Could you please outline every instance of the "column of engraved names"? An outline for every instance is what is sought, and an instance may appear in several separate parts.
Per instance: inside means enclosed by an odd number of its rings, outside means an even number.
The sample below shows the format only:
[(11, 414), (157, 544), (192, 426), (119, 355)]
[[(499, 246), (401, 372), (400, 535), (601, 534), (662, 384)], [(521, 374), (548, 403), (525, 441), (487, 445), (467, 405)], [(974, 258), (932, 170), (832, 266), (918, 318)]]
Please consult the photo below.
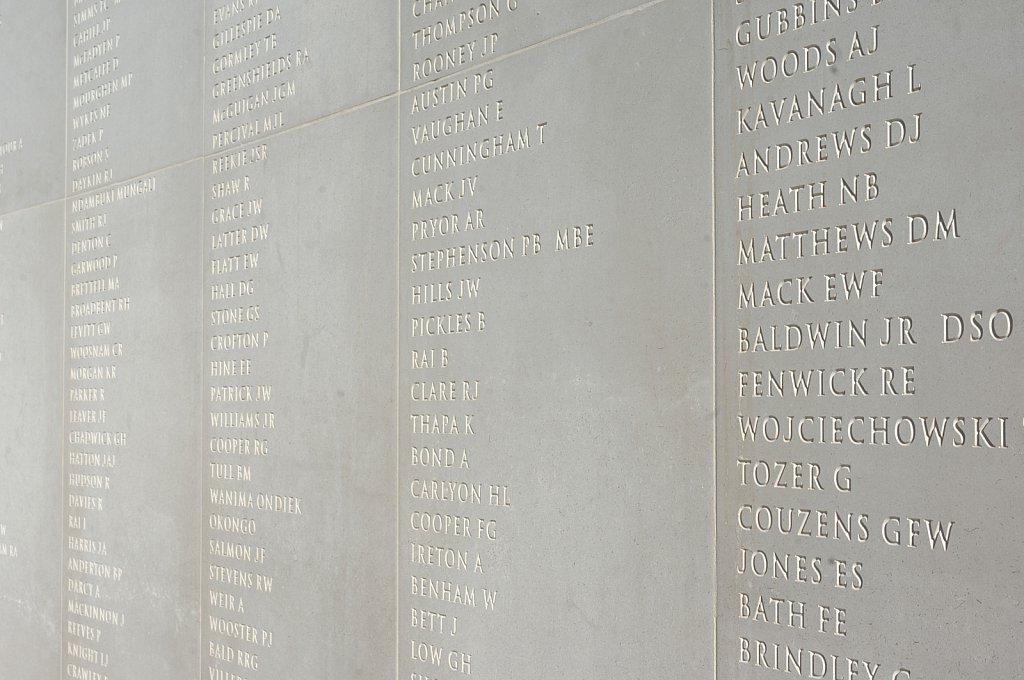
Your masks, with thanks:
[(68, 113), (70, 120), (68, 157), (69, 161), (68, 175), (71, 193), (78, 193), (104, 185), (115, 179), (109, 143), (104, 122), (111, 118), (118, 101), (118, 94), (128, 90), (134, 84), (134, 73), (128, 69), (118, 54), (121, 50), (121, 35), (116, 29), (117, 7), (123, 0), (72, 0), (70, 4), (70, 21), (69, 80), (70, 96)]
[(213, 151), (258, 138), (286, 126), (287, 102), (298, 94), (297, 71), (311, 62), (308, 48), (281, 44), (277, 30), (288, 23), (288, 6), (283, 11), (279, 3), (269, 3), (265, 0), (236, 0), (232, 2), (213, 2), (208, 20), (211, 32), (209, 45), (213, 51), (208, 73), (209, 93), (213, 106), (209, 129)]
[(732, 389), (740, 404), (731, 446), (737, 452), (728, 474), (741, 491), (733, 522), (739, 537), (735, 568), (743, 583), (732, 604), (743, 626), (734, 647), (740, 667), (762, 673), (781, 672), (817, 677), (911, 679), (900, 658), (866, 658), (858, 650), (859, 632), (871, 630), (857, 606), (864, 593), (879, 593), (887, 584), (873, 577), (871, 557), (891, 548), (930, 551), (941, 561), (954, 539), (952, 518), (905, 515), (878, 507), (888, 499), (869, 501), (868, 484), (878, 451), (894, 456), (916, 447), (957, 448), (985, 442), (1005, 447), (1005, 419), (975, 419), (917, 411), (921, 325), (901, 310), (899, 258), (923, 257), (928, 248), (950, 248), (962, 237), (954, 207), (896, 213), (878, 209), (886, 190), (906, 179), (889, 170), (892, 158), (910, 159), (919, 151), (925, 115), (919, 104), (923, 83), (916, 65), (889, 56), (900, 40), (876, 2), (824, 2), (751, 9), (735, 17), (734, 128), (737, 156), (726, 160), (735, 171), (736, 281), (737, 326), (731, 349), (740, 355)]
[(408, 414), (405, 455), (411, 455), (403, 472), (404, 515), (409, 580), (404, 584), (408, 630), (400, 652), (403, 673), (418, 679), (499, 673), (482, 642), (509, 623), (494, 620), (514, 596), (508, 592), (515, 563), (511, 450), (516, 433), (503, 431), (498, 413), (509, 405), (495, 393), (502, 381), (488, 372), (489, 359), (502, 351), (503, 335), (515, 331), (502, 314), (515, 304), (510, 291), (516, 289), (517, 261), (532, 262), (547, 253), (589, 248), (595, 243), (592, 224), (544, 231), (515, 226), (512, 215), (500, 216), (492, 206), (502, 204), (510, 176), (528, 171), (531, 159), (550, 143), (547, 122), (527, 113), (530, 107), (511, 101), (501, 75), (515, 67), (493, 58), (505, 32), (527, 3), (503, 2), (462, 4), (411, 2), (412, 19), (406, 19), (405, 78), (418, 88), (403, 100), (403, 165), (406, 207), (402, 243), (406, 269), (401, 290), (406, 354), (403, 414)]
[[(506, 134), (504, 103), (496, 94), (493, 70), (483, 69), (428, 86), (405, 99), (411, 155), (411, 223), (404, 228), (405, 244), (412, 244), (410, 268), (402, 294), (409, 315), (402, 326), (411, 337), (409, 382), (404, 386), (410, 456), (405, 477), (408, 481), (407, 523), (410, 609), (401, 616), (406, 628), (403, 665), (418, 679), (494, 673), (481, 665), (480, 651), (465, 646), (466, 630), (487, 625), (487, 618), (500, 610), (501, 583), (488, 575), (490, 554), (506, 529), (512, 498), (509, 486), (488, 477), (488, 458), (494, 456), (480, 411), (495, 407), (488, 382), (472, 372), (470, 357), (482, 349), (475, 337), (489, 333), (483, 302), (487, 299), (486, 272), (476, 265), (487, 259), (496, 264), (505, 259), (500, 241), (492, 240), (479, 199), (482, 188), (478, 171), (462, 172), (455, 161), (446, 166), (442, 157), (479, 148), (480, 138)], [(410, 3), (412, 35), (405, 73), (415, 85), (491, 57), (499, 36), (494, 30), (480, 35), (480, 22), (466, 23), (467, 12), (454, 10), (451, 3)], [(484, 256), (466, 269), (445, 266), (447, 252), (490, 252), (497, 245), (496, 257)], [(480, 18), (496, 18), (498, 10), (484, 12)]]
[[(218, 680), (255, 677), (261, 654), (273, 646), (273, 632), (255, 623), (275, 581), (268, 560), (274, 551), (261, 536), (260, 527), (267, 519), (266, 473), (261, 477), (261, 462), (271, 455), (276, 420), (271, 400), (272, 385), (261, 379), (261, 364), (267, 367), (266, 352), (271, 340), (259, 294), (268, 281), (257, 275), (262, 245), (269, 240), (269, 224), (258, 219), (262, 205), (247, 175), (218, 180), (217, 164), (231, 157), (245, 159), (245, 164), (262, 162), (267, 151), (264, 143), (212, 159), (214, 182), (211, 194), (219, 193), (218, 182), (236, 182), (251, 197), (241, 198), (242, 189), (227, 207), (211, 200), (208, 272), (208, 312), (206, 395), (208, 406), (208, 441), (205, 470), (208, 507), (206, 533), (206, 586), (203, 600), (209, 645), (203, 649), (208, 674)], [(236, 210), (238, 223), (231, 227), (222, 219)]]
[(281, 361), (273, 357), (274, 296), (268, 293), (281, 288), (283, 274), (268, 266), (266, 256), (279, 228), (265, 214), (263, 185), (270, 180), (268, 135), (283, 128), (288, 100), (298, 89), (291, 70), (308, 62), (306, 49), (286, 49), (278, 40), (276, 28), (286, 23), (287, 9), (254, 0), (213, 4), (208, 20), (213, 57), (208, 63), (209, 94), (214, 107), (208, 125), (208, 193), (206, 197), (209, 257), (207, 274), (208, 370), (205, 378), (209, 412), (207, 454), (206, 588), (203, 600), (205, 629), (204, 674), (215, 680), (249, 680), (260, 677), (262, 663), (275, 650), (275, 631), (268, 623), (275, 608), (274, 595), (282, 590), (273, 565), (278, 551), (269, 535), (279, 533), (279, 521), (294, 529), (304, 511), (302, 499), (275, 487), (274, 457), (288, 454), (280, 445), (282, 424), (274, 407), (272, 371)]
[(98, 190), (115, 179), (104, 121), (110, 119), (118, 93), (132, 87), (134, 75), (125, 69), (117, 55), (122, 37), (115, 30), (117, 0), (73, 0), (69, 4), (69, 30), (68, 175), (71, 193), (91, 192), (71, 200), (69, 208), (67, 263), (68, 268), (67, 373), (65, 378), (67, 406), (65, 480), (67, 507), (65, 539), (65, 622), (64, 677), (104, 677), (111, 664), (112, 637), (126, 625), (126, 614), (117, 592), (124, 575), (122, 564), (109, 550), (109, 514), (128, 510), (112, 507), (109, 492), (116, 487), (120, 458), (129, 454), (126, 412), (116, 407), (124, 396), (118, 371), (131, 343), (123, 342), (126, 315), (130, 313), (131, 297), (119, 274), (118, 232), (126, 227), (110, 219), (109, 206), (155, 189), (155, 178), (114, 189)]
[(117, 525), (116, 515), (132, 511), (110, 502), (120, 483), (119, 474), (125, 458), (140, 453), (130, 442), (128, 428), (130, 398), (122, 361), (133, 352), (129, 328), (132, 311), (131, 281), (123, 280), (124, 254), (118, 246), (131, 226), (110, 214), (116, 205), (141, 200), (158, 188), (156, 178), (150, 177), (69, 200), (67, 267), (68, 305), (66, 371), (66, 459), (64, 463), (67, 508), (65, 538), (66, 643), (63, 670), (66, 677), (93, 677), (88, 673), (99, 673), (102, 678), (110, 664), (111, 640), (127, 623), (119, 588), (125, 576), (120, 557), (109, 548)]

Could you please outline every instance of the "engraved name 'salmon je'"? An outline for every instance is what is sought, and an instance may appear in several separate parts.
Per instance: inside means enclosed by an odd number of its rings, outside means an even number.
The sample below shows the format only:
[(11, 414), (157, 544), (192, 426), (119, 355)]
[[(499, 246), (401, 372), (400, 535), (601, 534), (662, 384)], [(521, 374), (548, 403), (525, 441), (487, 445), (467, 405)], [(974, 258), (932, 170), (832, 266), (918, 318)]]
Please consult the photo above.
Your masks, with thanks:
[(212, 680), (256, 679), (270, 667), (289, 663), (277, 650), (277, 630), (262, 623), (273, 618), (288, 598), (278, 593), (295, 585), (284, 582), (278, 571), (289, 559), (273, 537), (292, 533), (301, 521), (317, 510), (304, 498), (280, 487), (272, 468), (293, 452), (280, 443), (296, 425), (277, 408), (281, 393), (271, 377), (284, 349), (273, 329), (282, 312), (269, 293), (280, 287), (288, 273), (282, 270), (274, 243), (291, 226), (272, 217), (285, 207), (265, 199), (276, 136), (295, 122), (306, 84), (303, 78), (316, 56), (306, 47), (285, 42), (298, 16), (295, 7), (250, 0), (218, 3), (207, 18), (207, 40), (213, 51), (207, 62), (209, 182), (206, 191), (207, 292), (203, 315), (207, 324), (205, 394), (208, 403), (204, 454), (207, 460), (203, 613), (204, 621), (204, 675)]

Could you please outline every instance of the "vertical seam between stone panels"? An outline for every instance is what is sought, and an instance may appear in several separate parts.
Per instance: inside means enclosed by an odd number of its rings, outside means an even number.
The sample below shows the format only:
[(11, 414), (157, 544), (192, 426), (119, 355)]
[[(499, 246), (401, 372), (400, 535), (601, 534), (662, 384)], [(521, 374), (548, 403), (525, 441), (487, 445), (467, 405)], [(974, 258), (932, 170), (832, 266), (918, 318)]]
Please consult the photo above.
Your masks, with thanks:
[(401, 549), (400, 472), (401, 468), (400, 449), (401, 361), (401, 255), (401, 149), (402, 145), (401, 124), (402, 29), (402, 2), (397, 2), (396, 7), (396, 28), (395, 32), (397, 53), (394, 88), (395, 96), (395, 138), (396, 142), (395, 157), (395, 206), (394, 223), (396, 249), (394, 253), (395, 261), (394, 279), (395, 287), (394, 337), (395, 341), (394, 392), (395, 399), (394, 410), (394, 453), (395, 469), (394, 473), (395, 503), (394, 525), (395, 529), (394, 611), (395, 629), (394, 656), (394, 672), (396, 680), (400, 678), (399, 663), (400, 641), (400, 560)]
[(711, 559), (712, 573), (712, 679), (717, 680), (718, 674), (718, 604), (719, 598), (718, 587), (718, 449), (718, 363), (719, 350), (717, 340), (717, 210), (716, 153), (717, 143), (716, 124), (715, 77), (717, 56), (716, 52), (715, 9), (714, 3), (711, 8), (710, 26), (711, 32), (710, 94), (711, 132), (710, 176), (711, 180), (711, 237), (712, 257), (711, 270), (712, 312), (711, 316), (712, 358), (712, 452), (712, 464), (713, 480), (711, 509), (712, 517), (712, 532)]
[(67, 274), (69, 267), (67, 248), (68, 208), (68, 119), (70, 108), (68, 85), (71, 44), (70, 12), (69, 5), (65, 1), (64, 5), (65, 43), (65, 77), (62, 85), (65, 91), (65, 109), (63, 119), (64, 135), (64, 170), (61, 191), (63, 198), (63, 219), (60, 230), (62, 253), (61, 261), (62, 265), (60, 302), (61, 318), (61, 367), (60, 386), (61, 419), (59, 430), (61, 434), (58, 448), (60, 459), (59, 508), (58, 516), (60, 520), (60, 555), (58, 598), (60, 626), (57, 632), (58, 679), (64, 677), (63, 670), (64, 644), (66, 608), (62, 606), (64, 598), (65, 530), (66, 532), (64, 481), (66, 477), (64, 449), (64, 444), (67, 439), (66, 386), (68, 344), (67, 337)]
[(201, 124), (200, 128), (199, 163), (199, 186), (201, 198), (198, 229), (199, 248), (199, 306), (198, 359), (201, 379), (199, 397), (197, 401), (198, 421), (198, 499), (199, 504), (198, 519), (199, 529), (198, 536), (199, 542), (197, 556), (198, 607), (197, 646), (197, 680), (202, 679), (203, 655), (202, 639), (203, 635), (202, 615), (205, 599), (203, 575), (204, 535), (203, 509), (204, 459), (204, 401), (207, 385), (205, 367), (205, 280), (205, 219), (206, 209), (205, 172), (206, 162), (205, 147), (206, 131), (205, 94), (207, 17), (206, 4), (204, 0), (201, 10), (202, 14), (201, 31), (199, 39), (200, 60), (198, 86), (200, 90), (199, 105)]

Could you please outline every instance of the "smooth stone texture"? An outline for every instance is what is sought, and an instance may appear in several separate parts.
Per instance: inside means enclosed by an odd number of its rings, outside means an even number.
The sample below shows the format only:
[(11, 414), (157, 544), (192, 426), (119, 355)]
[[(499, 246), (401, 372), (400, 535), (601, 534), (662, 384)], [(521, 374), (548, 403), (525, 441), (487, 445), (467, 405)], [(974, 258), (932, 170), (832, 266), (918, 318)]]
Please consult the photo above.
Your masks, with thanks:
[(62, 535), (60, 447), (61, 393), (62, 244), (63, 202), (57, 202), (0, 217), (0, 382), (5, 388), (0, 394), (0, 413), (7, 415), (0, 431), (0, 457), (3, 473), (0, 477), (0, 583), (4, 584), (0, 604), (0, 625), (5, 643), (0, 647), (0, 669), (10, 678), (51, 677), (58, 672), (60, 649), (60, 556)]
[[(397, 244), (394, 238), (397, 141), (390, 133), (397, 119), (397, 99), (392, 99), (306, 127), (262, 138), (263, 159), (232, 171), (213, 173), (214, 163), (206, 163), (206, 186), (238, 180), (239, 192), (206, 202), (203, 385), (204, 420), (203, 449), (203, 678), (216, 669), (250, 678), (321, 677), (369, 678), (394, 676), (396, 520), (395, 417), (396, 319), (382, 310), (379, 301), (396, 299)], [(237, 639), (219, 621), (239, 622), (258, 631), (255, 642)], [(227, 532), (214, 516), (251, 520), (252, 533)], [(216, 223), (237, 203), (245, 204), (245, 217)], [(243, 546), (240, 560), (225, 555), (224, 544)], [(255, 339), (232, 349), (235, 334)], [(267, 497), (281, 504), (270, 511), (260, 506)]]
[[(712, 375), (711, 301), (706, 283), (711, 274), (712, 221), (710, 176), (701, 164), (711, 150), (710, 41), (685, 40), (675, 26), (693, 15), (681, 2), (667, 2), (486, 64), (491, 76), (456, 101), (417, 112), (423, 88), (403, 95), (401, 131), (400, 428), (399, 677), (579, 677), (710, 678), (713, 664)], [(502, 135), (501, 152), (485, 158), (441, 168), (448, 150)], [(653, 83), (667, 49), (691, 67), (687, 73)], [(462, 130), (432, 140), (431, 122), (467, 111)], [(628, 38), (634, 46), (627, 61), (605, 47)], [(483, 261), (460, 261), (482, 243)], [(417, 125), (429, 130), (420, 144)]]
[[(349, 3), (341, 11), (335, 3), (314, 3), (291, 0), (276, 3), (226, 3), (222, 0), (208, 0), (205, 4), (205, 80), (204, 149), (210, 153), (267, 132), (286, 130), (397, 92), (397, 41), (398, 3), (379, 2)], [(237, 5), (242, 4), (241, 11), (231, 11)]]
[[(226, 0), (189, 5), (140, 0), (46, 1), (0, 7), (0, 216), (0, 382), (12, 386), (0, 399), (0, 631), (0, 678), (406, 678), (472, 677), (814, 678), (835, 680), (1017, 677), (1023, 664), (1018, 604), (1020, 391), (1017, 387), (1019, 254), (1014, 242), (1022, 169), (1018, 40), (1024, 18), (1017, 4), (857, 0), (692, 3), (681, 0), (416, 0), (352, 4)], [(808, 349), (809, 326), (829, 329), (830, 348)], [(742, 418), (774, 419), (743, 442)], [(808, 90), (834, 111), (809, 113)], [(115, 188), (128, 179), (141, 196), (121, 199)], [(929, 417), (946, 423), (944, 433), (925, 434)], [(483, 261), (458, 262), (475, 245)], [(825, 206), (809, 204), (818, 181)]]
[(66, 3), (56, 0), (39, 1), (0, 9), (0, 63), (5, 64), (0, 79), (0, 89), (4, 93), (0, 101), (0, 214), (63, 198), (64, 138), (65, 72), (64, 55), (65, 34), (64, 9)]
[(153, 171), (197, 158), (202, 153), (202, 15), (189, 3), (165, 3), (146, 0), (119, 2), (101, 0), (69, 6), (68, 22), (67, 129), (67, 193), (75, 195), (115, 183), (124, 182)]
[[(773, 644), (788, 645), (815, 674), (893, 679), (1014, 676), (1024, 664), (1016, 577), (1024, 550), (1014, 530), (1022, 518), (1019, 496), (1021, 428), (1018, 333), (998, 342), (990, 333), (1006, 334), (1006, 317), (988, 318), (999, 309), (1018, 314), (1014, 298), (1021, 281), (1017, 233), (1022, 147), (1016, 114), (1024, 101), (1020, 87), (1007, 87), (1005, 75), (1019, 70), (1015, 44), (1024, 26), (1024, 15), (1011, 3), (981, 7), (945, 0), (918, 7), (912, 3), (861, 4), (855, 12), (744, 47), (734, 46), (739, 21), (762, 12), (759, 6), (720, 5), (716, 19), (717, 193), (719, 366), (719, 678), (776, 677), (790, 660), (775, 661)], [(847, 106), (800, 121), (776, 123), (737, 135), (740, 108), (826, 87), (830, 104), (836, 82)], [(803, 74), (739, 90), (736, 65), (816, 45), (835, 37), (836, 61)], [(825, 207), (766, 217), (740, 220), (737, 196), (825, 181)], [(740, 442), (739, 416), (826, 416), (824, 442)], [(826, 228), (828, 253), (799, 258), (794, 237), (785, 260), (741, 265), (737, 237), (755, 240), (760, 261), (764, 235)], [(806, 138), (817, 158), (817, 135), (823, 135), (827, 160), (739, 177), (739, 153)], [(779, 327), (778, 346), (786, 348), (785, 325), (829, 324), (829, 349), (800, 349), (743, 353), (737, 328)], [(752, 373), (745, 388), (741, 371), (808, 372), (825, 368), (825, 397), (813, 377), (810, 396), (793, 396), (792, 378), (785, 374), (785, 396), (756, 396)], [(767, 461), (773, 473), (785, 462), (785, 481), (792, 487), (795, 461), (805, 487), (811, 483), (810, 463), (820, 466), (821, 489), (755, 487), (752, 462), (745, 487), (738, 458)], [(791, 532), (742, 530), (738, 513), (744, 504), (761, 509), (764, 524), (777, 508), (810, 510)], [(812, 276), (801, 305), (760, 306), (764, 282)], [(969, 317), (982, 309), (984, 339), (958, 342), (945, 342), (943, 313)], [(842, 280), (866, 271), (864, 292), (847, 301)], [(756, 283), (758, 308), (740, 309), (739, 284)], [(854, 152), (837, 159), (833, 131), (851, 136)], [(873, 248), (858, 247), (855, 234), (865, 223), (877, 230)], [(772, 577), (773, 552), (789, 562), (791, 574)], [(845, 367), (835, 391), (864, 390), (852, 397), (831, 393), (831, 371)], [(950, 224), (955, 210), (956, 228), (936, 241), (937, 214)], [(942, 446), (922, 423), (947, 423)], [(892, 88), (875, 91), (874, 76), (891, 71)], [(848, 225), (847, 252), (840, 252), (836, 225)], [(822, 440), (820, 421), (810, 421), (803, 436)], [(866, 339), (848, 349), (850, 320)], [(842, 178), (852, 185), (859, 174), (857, 200), (842, 193)], [(768, 553), (745, 565), (740, 556), (744, 548)], [(827, 276), (837, 274), (836, 301), (828, 301)], [(837, 524), (836, 515), (853, 525), (851, 538)], [(871, 441), (871, 419), (883, 433)], [(863, 76), (867, 88), (846, 88)], [(832, 418), (842, 418), (837, 443)], [(838, 320), (844, 349), (835, 347)], [(989, 425), (978, 435), (974, 417)], [(790, 615), (803, 605), (803, 621)], [(894, 320), (891, 342), (886, 319)], [(926, 239), (921, 218), (931, 225)]]
[[(118, 200), (119, 185), (110, 188), (114, 202), (87, 209), (87, 197), (70, 200), (67, 246), (66, 390), (65, 499), (69, 526), (64, 533), (64, 678), (70, 665), (116, 677), (174, 678), (195, 677), (199, 658), (200, 534), (200, 412), (196, 397), (200, 393), (202, 264), (200, 230), (184, 227), (201, 224), (202, 163), (195, 161), (145, 177), (137, 185), (146, 191)], [(76, 643), (98, 653), (76, 658), (69, 652)], [(96, 303), (112, 304), (112, 308), (92, 308)]]

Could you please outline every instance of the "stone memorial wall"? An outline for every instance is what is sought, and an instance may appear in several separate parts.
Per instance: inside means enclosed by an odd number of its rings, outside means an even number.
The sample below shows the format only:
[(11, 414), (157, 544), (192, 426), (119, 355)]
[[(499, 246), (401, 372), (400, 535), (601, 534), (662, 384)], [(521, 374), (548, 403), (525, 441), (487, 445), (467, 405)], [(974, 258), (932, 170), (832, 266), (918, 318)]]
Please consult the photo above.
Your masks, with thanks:
[(425, 680), (532, 678), (919, 680), (1015, 678), (1024, 671), (1019, 575), (1023, 420), (1016, 364), (1021, 269), (1014, 239), (1024, 178), (1020, 37), (1024, 11), (1017, 3), (889, 0), (409, 0), (330, 4), (296, 0), (70, 0), (0, 1), (0, 636), (0, 678), (36, 680), (366, 678)]

